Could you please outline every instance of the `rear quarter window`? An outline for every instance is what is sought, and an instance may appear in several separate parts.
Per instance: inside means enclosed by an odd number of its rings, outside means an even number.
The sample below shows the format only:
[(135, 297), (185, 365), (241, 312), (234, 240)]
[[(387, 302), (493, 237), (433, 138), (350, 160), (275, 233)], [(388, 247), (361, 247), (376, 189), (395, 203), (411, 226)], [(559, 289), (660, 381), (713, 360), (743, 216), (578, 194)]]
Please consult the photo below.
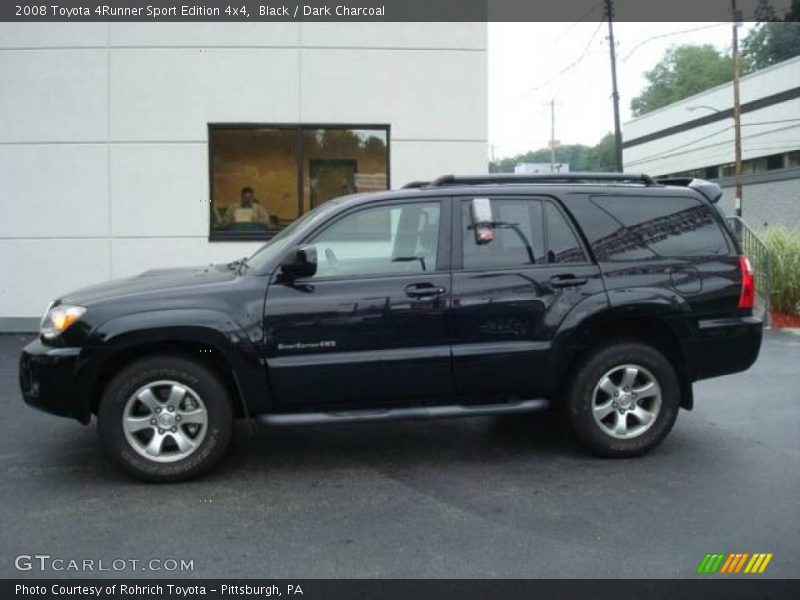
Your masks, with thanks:
[(710, 207), (698, 200), (688, 197), (623, 196), (595, 196), (590, 200), (619, 224), (632, 237), (654, 254), (661, 257), (706, 256), (727, 255), (729, 251), (728, 243), (712, 213)]

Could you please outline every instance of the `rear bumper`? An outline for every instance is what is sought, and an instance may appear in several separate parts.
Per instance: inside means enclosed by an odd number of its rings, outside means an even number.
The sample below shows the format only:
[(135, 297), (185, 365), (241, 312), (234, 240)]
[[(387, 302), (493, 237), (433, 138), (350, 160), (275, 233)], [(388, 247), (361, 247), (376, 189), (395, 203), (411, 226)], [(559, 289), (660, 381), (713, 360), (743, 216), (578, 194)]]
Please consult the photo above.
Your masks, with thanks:
[(19, 381), (24, 401), (29, 405), (46, 412), (57, 415), (74, 418), (86, 425), (91, 419), (88, 397), (82, 393), (78, 375), (81, 349), (72, 347), (60, 348), (49, 347), (37, 340), (24, 347), (19, 363)]
[(689, 348), (690, 362), (693, 367), (693, 380), (699, 380), (744, 371), (754, 364), (760, 351), (763, 331), (763, 322), (755, 317), (750, 316), (698, 321), (698, 335)]

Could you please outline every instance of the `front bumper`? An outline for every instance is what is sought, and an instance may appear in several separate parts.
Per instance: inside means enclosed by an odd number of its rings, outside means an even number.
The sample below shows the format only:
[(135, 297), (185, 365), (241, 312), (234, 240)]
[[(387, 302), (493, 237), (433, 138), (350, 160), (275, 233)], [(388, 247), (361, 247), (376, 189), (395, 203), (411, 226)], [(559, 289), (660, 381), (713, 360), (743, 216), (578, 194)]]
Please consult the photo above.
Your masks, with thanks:
[(689, 348), (691, 363), (694, 366), (694, 380), (705, 379), (745, 371), (754, 364), (759, 354), (763, 332), (763, 322), (755, 316), (703, 320), (698, 323), (698, 335)]
[(74, 418), (87, 425), (91, 418), (88, 396), (81, 389), (79, 374), (81, 349), (72, 347), (52, 347), (42, 344), (39, 339), (24, 347), (19, 363), (19, 380), (24, 401), (29, 405), (46, 412), (57, 415)]

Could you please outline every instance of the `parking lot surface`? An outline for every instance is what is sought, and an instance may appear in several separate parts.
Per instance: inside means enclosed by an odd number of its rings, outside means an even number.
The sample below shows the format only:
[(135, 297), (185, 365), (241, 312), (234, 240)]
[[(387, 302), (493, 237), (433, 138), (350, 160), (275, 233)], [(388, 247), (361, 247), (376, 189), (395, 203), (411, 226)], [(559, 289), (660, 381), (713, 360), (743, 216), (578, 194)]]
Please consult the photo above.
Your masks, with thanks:
[[(0, 577), (85, 577), (92, 572), (16, 571), (13, 558), (21, 554), (47, 554), (54, 558), (101, 560), (191, 559), (194, 568), (178, 577), (274, 577), (297, 578), (348, 577), (592, 577), (651, 578), (691, 577), (706, 552), (774, 552), (764, 577), (798, 577), (800, 562), (800, 335), (768, 331), (759, 361), (749, 372), (696, 384), (694, 412), (681, 411), (674, 431), (658, 449), (641, 459), (611, 461), (588, 457), (552, 417), (494, 418), (278, 429), (238, 426), (233, 447), (220, 465), (204, 479), (176, 485), (148, 485), (128, 478), (103, 456), (95, 427), (40, 413), (24, 405), (17, 387), (17, 354), (31, 336), (0, 335)], [(95, 572), (95, 576), (177, 576), (161, 571)]]

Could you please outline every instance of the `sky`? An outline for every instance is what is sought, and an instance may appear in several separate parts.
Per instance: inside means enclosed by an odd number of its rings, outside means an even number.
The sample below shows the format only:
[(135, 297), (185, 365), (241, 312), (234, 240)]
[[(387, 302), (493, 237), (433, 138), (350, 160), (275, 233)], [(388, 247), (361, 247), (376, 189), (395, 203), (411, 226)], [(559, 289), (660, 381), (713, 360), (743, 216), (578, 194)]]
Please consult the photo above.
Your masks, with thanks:
[[(607, 133), (613, 131), (613, 115), (607, 23), (582, 22), (578, 23), (489, 23), (489, 155), (499, 159), (547, 146), (550, 136), (550, 100), (555, 99), (555, 138), (563, 144), (579, 143), (593, 146)], [(671, 45), (709, 43), (723, 51), (730, 52), (732, 34), (731, 23), (644, 23), (616, 22), (614, 26), (621, 119), (623, 124), (631, 118), (630, 101), (647, 85), (643, 73), (652, 68)], [(753, 24), (745, 24), (738, 30), (741, 40)]]

